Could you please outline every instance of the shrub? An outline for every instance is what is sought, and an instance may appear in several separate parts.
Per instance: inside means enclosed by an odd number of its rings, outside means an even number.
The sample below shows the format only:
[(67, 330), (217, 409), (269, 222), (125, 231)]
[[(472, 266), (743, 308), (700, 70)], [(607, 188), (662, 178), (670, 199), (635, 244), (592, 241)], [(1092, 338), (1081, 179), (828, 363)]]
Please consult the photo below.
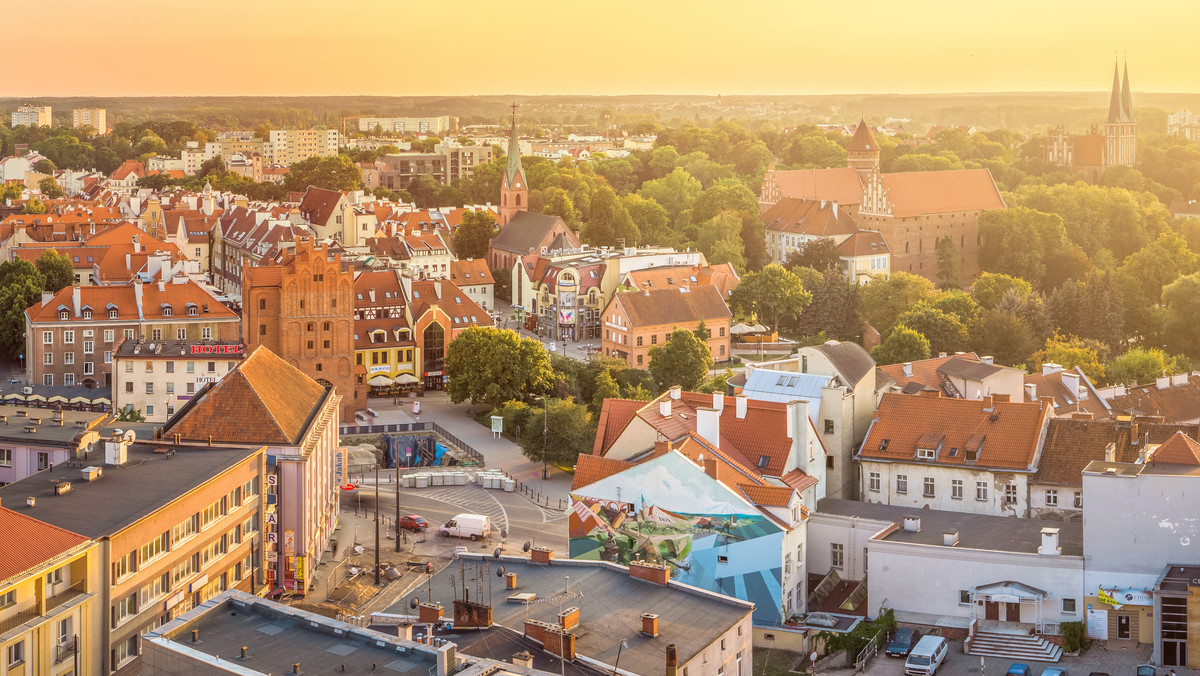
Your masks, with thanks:
[(1079, 652), (1084, 648), (1085, 638), (1085, 627), (1083, 621), (1072, 621), (1070, 622), (1065, 622), (1060, 625), (1063, 636), (1063, 650), (1067, 652)]

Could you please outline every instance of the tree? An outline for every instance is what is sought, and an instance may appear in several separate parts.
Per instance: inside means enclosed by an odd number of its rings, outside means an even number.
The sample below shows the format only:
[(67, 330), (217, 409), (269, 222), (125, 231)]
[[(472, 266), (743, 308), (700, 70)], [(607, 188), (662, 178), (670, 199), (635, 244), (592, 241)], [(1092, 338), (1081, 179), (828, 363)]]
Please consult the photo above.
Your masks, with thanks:
[(71, 259), (64, 255), (59, 254), (55, 249), (47, 249), (38, 258), (35, 263), (35, 267), (43, 276), (45, 290), (56, 293), (63, 288), (73, 285), (74, 279), (74, 269)]
[(1120, 272), (1131, 277), (1147, 304), (1156, 304), (1161, 300), (1163, 288), (1180, 277), (1194, 273), (1200, 268), (1200, 255), (1190, 250), (1184, 235), (1169, 232), (1163, 234), (1126, 259), (1120, 268)]
[(688, 391), (695, 390), (706, 379), (714, 361), (708, 344), (698, 338), (692, 331), (676, 328), (665, 344), (651, 347), (649, 351), (649, 371), (660, 392), (674, 386), (679, 386)]
[(1103, 381), (1105, 371), (1099, 355), (1105, 348), (1097, 341), (1057, 333), (1046, 341), (1044, 348), (1035, 353), (1032, 358), (1037, 367), (1047, 363), (1057, 364), (1071, 371), (1077, 367), (1095, 384)]
[(785, 260), (785, 266), (790, 269), (798, 267), (810, 267), (819, 271), (824, 271), (831, 267), (836, 267), (840, 259), (836, 251), (837, 245), (832, 238), (823, 237), (804, 240), (798, 248), (789, 253)]
[(915, 330), (927, 339), (931, 353), (952, 352), (965, 350), (968, 339), (968, 328), (962, 324), (957, 316), (932, 307), (925, 303), (920, 303), (911, 310), (899, 316), (896, 321), (896, 331), (902, 326)]
[(695, 223), (707, 221), (723, 211), (730, 210), (755, 216), (761, 214), (757, 197), (741, 180), (733, 178), (718, 180), (709, 188), (703, 191), (696, 199), (692, 207), (691, 220)]
[(937, 239), (936, 244), (936, 275), (940, 288), (946, 289), (959, 287), (960, 259), (952, 237), (948, 235)]
[(895, 328), (883, 342), (872, 350), (872, 356), (878, 364), (882, 365), (916, 361), (929, 358), (930, 354), (930, 348), (929, 341), (918, 332), (910, 328), (900, 325)]
[(315, 156), (292, 164), (283, 185), (287, 191), (304, 191), (309, 185), (330, 190), (349, 191), (362, 189), (362, 171), (348, 156), (340, 155), (323, 157)]
[(45, 286), (45, 279), (33, 264), (23, 259), (18, 259), (0, 264), (0, 353), (12, 360), (25, 353), (25, 310), (39, 301)]
[(56, 179), (51, 175), (40, 180), (38, 184), (39, 190), (44, 196), (50, 199), (55, 199), (62, 198), (65, 194)]
[(952, 289), (936, 293), (922, 301), (919, 305), (927, 306), (955, 316), (964, 327), (970, 327), (978, 318), (980, 311), (979, 307), (972, 297), (964, 291), (957, 289)]
[(745, 271), (744, 245), (741, 236), (742, 220), (736, 212), (726, 211), (707, 221), (701, 226), (696, 243), (696, 248), (703, 252), (708, 262), (712, 265), (731, 263), (738, 272)]
[(23, 214), (42, 214), (46, 213), (46, 207), (43, 201), (37, 197), (31, 197), (26, 203), (22, 211)]
[(1159, 376), (1175, 374), (1181, 368), (1175, 358), (1168, 355), (1158, 348), (1148, 348), (1136, 347), (1128, 350), (1109, 362), (1106, 368), (1110, 383), (1133, 385), (1154, 382)]
[(407, 189), (413, 197), (413, 201), (418, 208), (425, 209), (436, 206), (438, 194), (443, 187), (437, 179), (430, 175), (426, 174), (421, 174), (412, 179), (408, 184)]
[(620, 388), (616, 381), (612, 376), (609, 369), (605, 368), (596, 377), (594, 386), (595, 390), (592, 400), (592, 410), (595, 415), (599, 415), (604, 399), (612, 399), (620, 397)]
[(1010, 365), (1024, 364), (1028, 362), (1038, 342), (1035, 338), (1033, 331), (1025, 320), (1014, 312), (997, 308), (984, 311), (978, 323), (973, 328), (972, 337), (977, 354), (993, 356), (996, 363)]
[(799, 276), (777, 264), (769, 264), (758, 273), (747, 273), (731, 293), (730, 304), (743, 313), (754, 315), (774, 329), (778, 330), (783, 320), (799, 316), (812, 301), (812, 294), (806, 290)]
[(640, 232), (640, 240), (643, 244), (659, 246), (672, 244), (675, 238), (675, 233), (670, 230), (670, 216), (664, 207), (654, 200), (645, 198), (637, 194), (630, 194), (622, 197), (622, 201), (634, 224)]
[(682, 213), (690, 208), (703, 190), (701, 183), (681, 168), (677, 168), (662, 178), (645, 182), (637, 193), (644, 198), (652, 199), (666, 209), (672, 221), (677, 221)]
[(448, 389), (452, 401), (457, 403), (469, 398), (473, 403), (483, 403), (497, 407), (508, 401), (547, 391), (553, 380), (549, 357), (543, 345), (535, 339), (519, 337), (517, 333), (490, 327), (469, 327), (451, 341), (446, 353), (445, 370), (450, 379)]
[(1066, 229), (1060, 215), (1017, 206), (1011, 209), (984, 212), (979, 218), (979, 234), (981, 241), (979, 256), (980, 264), (983, 270), (1022, 278), (1042, 288), (1050, 266), (1067, 247)]
[(35, 163), (32, 168), (34, 172), (45, 174), (53, 174), (57, 168), (54, 162), (48, 159), (42, 159)]
[(895, 272), (889, 278), (875, 277), (861, 289), (862, 312), (867, 321), (882, 334), (886, 334), (894, 325), (897, 317), (910, 309), (933, 293), (933, 283), (926, 278), (905, 272)]
[(145, 422), (145, 417), (139, 409), (135, 409), (132, 405), (128, 405), (118, 411), (117, 421), (122, 422)]
[(1032, 286), (1028, 281), (1004, 274), (983, 272), (974, 282), (971, 289), (971, 294), (982, 310), (989, 310), (995, 308), (1010, 291), (1021, 297), (1028, 296), (1032, 291)]
[(542, 213), (561, 217), (567, 225), (573, 229), (577, 229), (580, 221), (580, 215), (576, 209), (569, 193), (561, 187), (555, 186), (549, 186), (543, 192), (544, 205), (542, 209)]
[(1162, 290), (1162, 299), (1168, 313), (1164, 332), (1165, 342), (1171, 350), (1183, 353), (1190, 357), (1200, 359), (1200, 301), (1200, 273), (1194, 273), (1177, 279)]
[(823, 274), (810, 285), (806, 283), (806, 288), (811, 288), (812, 302), (801, 313), (798, 323), (799, 334), (807, 336), (823, 332), (830, 338), (838, 340), (856, 340), (862, 333), (862, 318), (859, 312), (859, 287), (848, 279), (835, 268), (827, 268)]
[(519, 444), (524, 455), (531, 460), (568, 468), (574, 465), (579, 454), (591, 452), (595, 436), (595, 429), (587, 408), (577, 403), (572, 398), (543, 400), (543, 407), (529, 412)]
[(761, 270), (770, 260), (766, 245), (765, 228), (760, 217), (756, 214), (741, 213), (742, 223), (741, 238), (743, 246), (746, 269), (752, 271)]
[(606, 246), (614, 247), (623, 242), (625, 246), (636, 246), (639, 239), (637, 229), (623, 204), (611, 187), (601, 184), (593, 193), (589, 219), (583, 228), (582, 237), (587, 244), (597, 247)]
[(462, 222), (455, 231), (453, 237), (453, 248), (458, 259), (474, 258), (481, 259), (486, 258), (490, 245), (490, 240), (498, 234), (498, 227), (490, 211), (464, 211)]

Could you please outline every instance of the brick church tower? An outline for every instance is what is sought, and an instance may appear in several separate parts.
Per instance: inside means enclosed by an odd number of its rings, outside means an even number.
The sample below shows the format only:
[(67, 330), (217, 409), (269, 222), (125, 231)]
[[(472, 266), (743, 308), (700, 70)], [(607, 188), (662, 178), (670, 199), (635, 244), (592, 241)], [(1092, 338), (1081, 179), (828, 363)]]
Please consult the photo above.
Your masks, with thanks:
[(1128, 68), (1126, 63), (1122, 82), (1117, 64), (1114, 64), (1114, 76), (1108, 118), (1104, 126), (1104, 153), (1103, 164), (1105, 168), (1119, 165), (1136, 166), (1137, 138), (1137, 123), (1133, 114)]
[(506, 169), (502, 178), (500, 206), (500, 227), (503, 228), (517, 212), (526, 210), (528, 206), (528, 187), (524, 171), (521, 165), (514, 104), (512, 127), (508, 148)]
[(880, 150), (873, 135), (864, 119), (860, 119), (860, 123), (847, 147), (848, 158), (847, 163), (849, 167), (857, 170), (865, 184), (866, 175), (878, 171), (880, 164)]

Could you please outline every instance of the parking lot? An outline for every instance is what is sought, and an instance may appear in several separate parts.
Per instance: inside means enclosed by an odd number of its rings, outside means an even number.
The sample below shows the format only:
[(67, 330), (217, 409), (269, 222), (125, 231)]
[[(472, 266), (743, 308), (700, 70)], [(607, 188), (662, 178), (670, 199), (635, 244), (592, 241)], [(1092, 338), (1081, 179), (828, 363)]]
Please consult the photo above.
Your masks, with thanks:
[[(1149, 658), (1151, 647), (1147, 646), (1134, 650), (1106, 650), (1102, 643), (1098, 643), (1080, 657), (1064, 656), (1058, 663), (1024, 662), (1030, 666), (1033, 676), (1038, 676), (1045, 667), (1055, 666), (1066, 669), (1070, 676), (1087, 676), (1093, 672), (1104, 673), (1110, 676), (1134, 676), (1137, 665), (1145, 663)], [(1015, 660), (988, 657), (981, 666), (979, 657), (963, 654), (962, 641), (952, 641), (947, 659), (937, 673), (942, 676), (952, 676), (970, 674), (1004, 676), (1008, 668)], [(903, 674), (903, 659), (890, 658), (882, 654), (873, 659), (864, 673), (873, 676), (899, 676)], [(1176, 669), (1177, 676), (1200, 676), (1200, 671)], [(1168, 669), (1161, 668), (1157, 671), (1159, 676), (1170, 674)], [(830, 672), (830, 674), (853, 673), (846, 671)]]

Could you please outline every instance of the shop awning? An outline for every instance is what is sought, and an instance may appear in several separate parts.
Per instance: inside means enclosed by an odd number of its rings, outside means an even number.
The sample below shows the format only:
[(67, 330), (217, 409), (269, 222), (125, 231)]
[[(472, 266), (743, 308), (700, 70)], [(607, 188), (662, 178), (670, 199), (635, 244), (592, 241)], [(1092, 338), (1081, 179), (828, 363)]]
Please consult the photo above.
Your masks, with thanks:
[(411, 374), (407, 373), (403, 373), (398, 376), (394, 379), (394, 382), (399, 385), (412, 384), (419, 382), (417, 377)]
[(376, 387), (383, 387), (392, 384), (392, 379), (385, 375), (381, 374), (378, 374), (373, 376), (367, 381), (369, 385)]

